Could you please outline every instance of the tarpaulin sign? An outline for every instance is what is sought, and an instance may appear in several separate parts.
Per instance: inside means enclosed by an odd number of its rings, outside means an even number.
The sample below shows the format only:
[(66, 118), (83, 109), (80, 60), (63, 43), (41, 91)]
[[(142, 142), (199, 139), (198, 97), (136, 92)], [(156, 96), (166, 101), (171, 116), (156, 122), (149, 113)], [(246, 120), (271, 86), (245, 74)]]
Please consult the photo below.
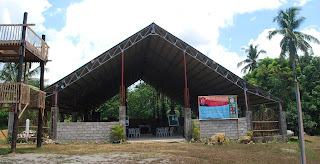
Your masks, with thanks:
[(198, 97), (199, 109), (199, 118), (202, 119), (229, 119), (238, 118), (237, 107), (237, 96), (235, 95), (229, 95), (227, 96), (200, 96)]

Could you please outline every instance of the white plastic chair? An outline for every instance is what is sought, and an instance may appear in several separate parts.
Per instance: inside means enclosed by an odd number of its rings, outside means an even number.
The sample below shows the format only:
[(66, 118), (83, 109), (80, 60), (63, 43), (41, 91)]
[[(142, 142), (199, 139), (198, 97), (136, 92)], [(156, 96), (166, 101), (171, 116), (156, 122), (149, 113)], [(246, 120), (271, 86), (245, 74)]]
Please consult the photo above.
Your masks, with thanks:
[(140, 138), (140, 128), (133, 129), (135, 130), (135, 136), (136, 138)]
[(160, 132), (158, 127), (157, 129), (156, 127), (156, 137), (159, 137), (159, 132)]
[(164, 128), (160, 127), (162, 128), (157, 128), (156, 132), (156, 136), (159, 137), (164, 137)]
[(131, 138), (135, 137), (136, 133), (135, 135), (135, 129), (133, 128), (129, 128), (128, 131), (128, 137)]
[(168, 137), (169, 135), (169, 127), (165, 127), (164, 130), (164, 137)]
[(174, 128), (175, 127), (170, 127), (169, 135), (172, 136), (173, 136)]

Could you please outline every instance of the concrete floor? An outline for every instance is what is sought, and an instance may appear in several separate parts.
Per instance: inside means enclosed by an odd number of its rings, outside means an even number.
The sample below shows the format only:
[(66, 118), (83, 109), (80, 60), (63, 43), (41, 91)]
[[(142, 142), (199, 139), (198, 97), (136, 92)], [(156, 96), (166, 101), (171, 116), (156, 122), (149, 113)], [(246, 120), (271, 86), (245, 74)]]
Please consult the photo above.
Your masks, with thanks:
[(141, 137), (139, 138), (127, 138), (127, 142), (130, 143), (165, 143), (180, 142), (184, 142), (186, 141), (185, 138), (184, 139), (182, 135), (171, 136), (165, 137), (155, 137), (154, 135), (150, 134), (141, 134)]

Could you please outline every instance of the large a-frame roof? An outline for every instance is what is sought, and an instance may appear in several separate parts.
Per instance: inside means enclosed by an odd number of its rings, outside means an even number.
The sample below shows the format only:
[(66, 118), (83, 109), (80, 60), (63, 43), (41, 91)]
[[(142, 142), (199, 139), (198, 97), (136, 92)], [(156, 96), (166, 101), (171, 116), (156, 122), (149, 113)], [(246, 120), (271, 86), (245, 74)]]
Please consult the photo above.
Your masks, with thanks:
[(65, 112), (79, 110), (86, 110), (96, 108), (115, 95), (119, 93), (119, 89), (121, 84), (121, 53), (124, 52), (124, 78), (126, 87), (141, 79), (150, 84), (172, 98), (179, 103), (184, 104), (184, 76), (183, 53), (186, 52), (187, 74), (188, 84), (190, 95), (190, 105), (193, 110), (197, 112), (197, 97), (204, 95), (238, 95), (238, 103), (240, 107), (244, 106), (245, 100), (244, 91), (246, 90), (249, 94), (250, 105), (253, 105), (265, 103), (280, 102), (281, 100), (250, 84), (189, 45), (160, 27), (153, 23), (151, 24), (89, 62), (60, 80), (45, 89), (47, 93), (47, 106), (52, 106), (52, 93), (55, 86), (59, 89), (59, 105)]

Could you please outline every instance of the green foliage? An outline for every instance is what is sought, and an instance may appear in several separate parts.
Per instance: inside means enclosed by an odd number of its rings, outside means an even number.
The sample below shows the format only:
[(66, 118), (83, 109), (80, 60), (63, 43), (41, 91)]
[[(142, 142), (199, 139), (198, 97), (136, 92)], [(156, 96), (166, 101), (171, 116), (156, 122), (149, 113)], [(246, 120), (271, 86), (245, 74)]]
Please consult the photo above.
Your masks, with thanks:
[(249, 131), (249, 130), (246, 132), (247, 136), (253, 136), (253, 131)]
[(304, 17), (298, 17), (299, 13), (301, 10), (301, 8), (292, 7), (285, 10), (280, 10), (278, 14), (274, 19), (273, 21), (278, 23), (280, 29), (277, 29), (269, 32), (268, 39), (272, 39), (274, 35), (280, 34), (284, 37), (283, 38), (280, 43), (281, 50), (280, 57), (282, 59), (289, 55), (289, 58), (291, 62), (295, 62), (295, 61), (298, 57), (298, 53), (297, 55), (298, 50), (301, 50), (304, 54), (306, 56), (310, 56), (308, 55), (313, 54), (313, 51), (311, 45), (307, 42), (313, 42), (319, 44), (320, 44), (319, 40), (316, 38), (310, 35), (297, 31), (306, 18)]
[(7, 129), (8, 122), (9, 110), (7, 109), (0, 109), (0, 128), (3, 129)]
[(233, 142), (229, 139), (226, 139), (223, 143), (223, 145), (229, 145)]
[[(273, 21), (278, 23), (280, 28), (269, 32), (268, 38), (270, 39), (277, 34), (281, 34), (283, 38), (280, 43), (281, 51), (280, 55), (280, 59), (284, 60), (286, 56), (289, 56), (290, 62), (292, 62), (293, 80), (299, 80), (303, 79), (307, 81), (314, 79), (307, 75), (312, 75), (311, 71), (314, 71), (315, 77), (319, 79), (319, 73), (316, 69), (316, 67), (319, 67), (319, 63), (313, 67), (312, 66), (308, 67), (311, 63), (305, 62), (310, 59), (313, 52), (312, 47), (309, 42), (320, 44), (320, 41), (316, 38), (310, 35), (297, 31), (306, 18), (304, 17), (298, 17), (301, 8), (292, 7), (285, 10), (280, 10), (278, 14)], [(316, 130), (319, 125), (319, 115), (313, 116), (313, 111), (317, 109), (317, 100), (314, 100), (313, 96), (309, 96), (310, 94), (310, 89), (312, 95), (316, 95), (320, 92), (315, 85), (315, 83), (311, 83), (315, 89), (309, 87), (311, 86), (302, 81), (302, 85), (300, 89), (302, 111), (303, 117), (303, 123), (306, 131), (315, 134), (319, 134), (319, 130)], [(292, 101), (286, 102), (287, 109), (288, 127), (293, 130), (297, 131), (297, 126), (296, 122), (297, 114), (294, 110), (294, 106), (293, 99), (290, 100)], [(296, 75), (296, 60), (299, 59), (298, 50), (300, 50), (303, 52), (305, 57), (300, 60), (300, 64), (307, 67), (299, 67), (302, 71), (303, 76)], [(298, 93), (298, 86), (295, 92)], [(298, 73), (299, 65), (297, 68), (297, 75)], [(282, 92), (283, 90), (279, 91)]]
[(241, 67), (243, 64), (247, 64), (241, 71), (241, 72), (246, 73), (246, 72), (248, 69), (250, 73), (251, 72), (256, 68), (257, 68), (258, 58), (260, 54), (264, 54), (267, 52), (264, 50), (258, 50), (258, 46), (260, 45), (253, 46), (253, 44), (250, 44), (250, 46), (246, 48), (242, 48), (246, 51), (245, 52), (247, 55), (246, 59), (242, 61), (237, 64), (237, 67)]
[[(128, 91), (127, 92), (127, 114), (130, 119), (139, 119), (154, 118), (158, 118), (157, 112), (159, 114), (159, 118), (162, 118), (162, 110), (161, 101), (160, 97), (163, 97), (164, 109), (164, 113), (165, 117), (162, 119), (167, 119), (167, 115), (169, 114), (170, 110), (170, 99), (166, 96), (161, 93), (157, 92), (154, 88), (146, 83), (142, 82), (142, 83), (138, 84)], [(101, 116), (103, 120), (113, 121), (117, 119), (119, 114), (119, 110), (120, 102), (119, 94), (118, 94), (107, 101), (96, 110), (101, 113)], [(175, 113), (179, 116), (181, 116), (183, 107), (175, 102), (174, 104)]]
[(0, 148), (0, 155), (6, 155), (10, 153), (11, 153), (11, 149), (9, 148)]
[(200, 130), (200, 126), (198, 126), (196, 125), (194, 120), (191, 120), (192, 126), (191, 133), (192, 131), (192, 136), (195, 141), (200, 141), (200, 135), (201, 131)]
[[(10, 82), (15, 82), (17, 81), (18, 69), (18, 63), (4, 63), (3, 67), (0, 72), (0, 81), (3, 82), (5, 81)], [(34, 69), (29, 71), (26, 76), (27, 77), (31, 78), (36, 76), (39, 75), (41, 67), (39, 66)], [(30, 63), (24, 63), (22, 67), (22, 72), (26, 71), (25, 70), (25, 64), (28, 69), (30, 67)], [(45, 72), (47, 72), (50, 70), (47, 68), (45, 68)], [(25, 76), (22, 76), (22, 81), (24, 81)]]
[[(134, 119), (149, 118), (153, 118), (153, 111), (156, 107), (157, 99), (157, 93), (155, 89), (149, 85), (145, 83), (142, 83), (138, 85), (128, 93), (128, 114), (130, 118)], [(166, 109), (168, 109), (168, 104), (165, 104)]]
[[(293, 72), (291, 68), (291, 65), (288, 59), (285, 59), (281, 62), (279, 58), (273, 59), (266, 58), (259, 61), (258, 66), (255, 70), (248, 74), (244, 76), (244, 79), (253, 84), (261, 88), (266, 91), (279, 98), (283, 101), (283, 108), (286, 112), (286, 117), (287, 119), (288, 129), (294, 130), (297, 135), (298, 128), (298, 124), (297, 119), (298, 119), (293, 78)], [(300, 84), (301, 102), (305, 131), (309, 134), (313, 135), (320, 134), (320, 115), (317, 109), (320, 109), (320, 57), (314, 56), (307, 56), (309, 57), (301, 56), (298, 61), (296, 70), (297, 74), (297, 77)], [(272, 116), (272, 110), (264, 107), (262, 111), (256, 110), (262, 114)], [(257, 119), (256, 118), (255, 113), (253, 113), (253, 118)], [(262, 119), (266, 120), (266, 117)]]
[(115, 126), (111, 127), (112, 133), (111, 131), (111, 136), (116, 138), (118, 142), (121, 142), (125, 140), (124, 131), (123, 124), (115, 124), (113, 125)]
[(119, 94), (118, 94), (113, 97), (100, 106), (97, 110), (97, 112), (100, 112), (101, 118), (102, 120), (106, 120), (113, 121), (117, 120), (118, 116), (119, 116), (119, 112), (120, 100)]

